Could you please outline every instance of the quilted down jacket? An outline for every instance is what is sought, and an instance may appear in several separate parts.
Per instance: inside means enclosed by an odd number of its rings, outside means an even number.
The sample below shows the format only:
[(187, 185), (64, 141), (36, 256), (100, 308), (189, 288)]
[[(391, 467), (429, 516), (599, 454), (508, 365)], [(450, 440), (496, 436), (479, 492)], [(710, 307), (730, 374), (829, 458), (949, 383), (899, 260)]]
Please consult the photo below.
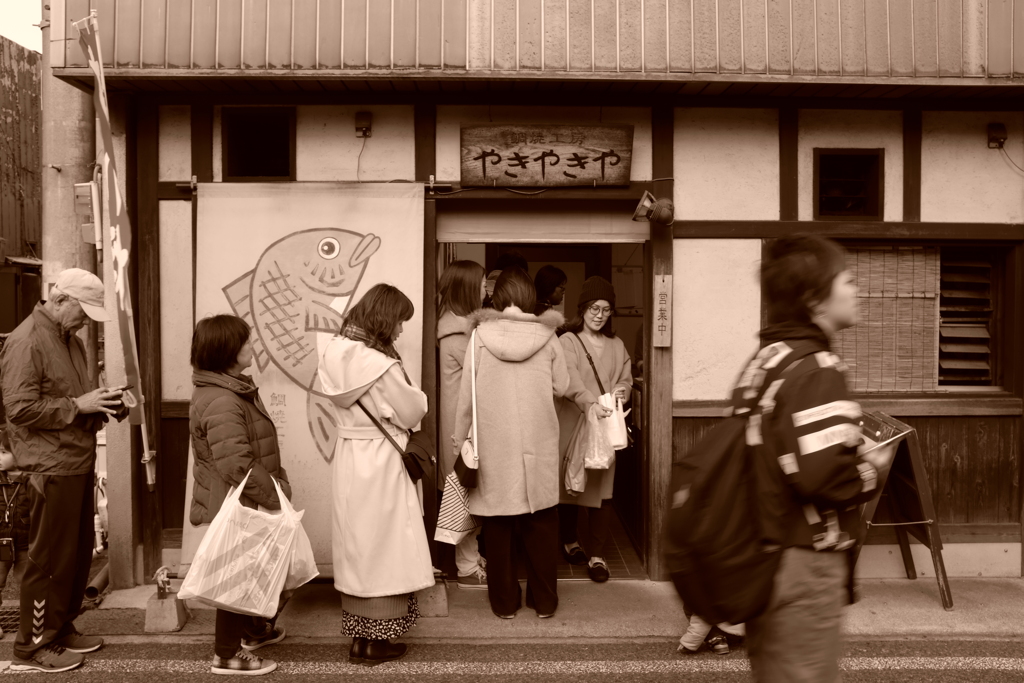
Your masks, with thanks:
[(271, 510), (280, 509), (280, 502), (272, 480), (277, 479), (285, 495), (291, 500), (291, 490), (287, 475), (281, 464), (276, 428), (265, 408), (251, 379), (247, 377), (237, 378), (226, 374), (197, 371), (193, 374), (194, 390), (190, 408), (189, 423), (194, 459), (194, 487), (189, 520), (195, 526), (210, 523), (219, 510), (230, 488), (236, 486), (251, 468), (252, 472), (241, 497), (242, 504), (253, 509), (259, 505)]

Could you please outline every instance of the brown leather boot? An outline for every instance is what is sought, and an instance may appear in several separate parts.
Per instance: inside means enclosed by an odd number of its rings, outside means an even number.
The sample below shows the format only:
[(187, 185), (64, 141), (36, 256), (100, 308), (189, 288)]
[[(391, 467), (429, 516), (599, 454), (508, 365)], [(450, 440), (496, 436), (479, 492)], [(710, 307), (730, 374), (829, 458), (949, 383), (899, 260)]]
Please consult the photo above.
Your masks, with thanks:
[(364, 660), (365, 649), (368, 642), (368, 638), (356, 637), (353, 640), (349, 655), (349, 664), (362, 664)]

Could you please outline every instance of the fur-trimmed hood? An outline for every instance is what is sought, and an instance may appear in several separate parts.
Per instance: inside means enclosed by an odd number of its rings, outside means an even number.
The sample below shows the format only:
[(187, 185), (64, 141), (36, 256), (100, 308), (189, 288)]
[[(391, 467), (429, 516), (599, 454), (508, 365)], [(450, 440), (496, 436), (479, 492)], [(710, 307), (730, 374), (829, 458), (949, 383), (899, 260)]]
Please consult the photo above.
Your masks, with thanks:
[(478, 330), (478, 336), (483, 344), (494, 356), (503, 361), (520, 362), (529, 359), (544, 347), (555, 335), (556, 329), (565, 323), (564, 317), (558, 311), (550, 310), (539, 316), (524, 312), (513, 305), (504, 310), (482, 309), (470, 316), (471, 326)]

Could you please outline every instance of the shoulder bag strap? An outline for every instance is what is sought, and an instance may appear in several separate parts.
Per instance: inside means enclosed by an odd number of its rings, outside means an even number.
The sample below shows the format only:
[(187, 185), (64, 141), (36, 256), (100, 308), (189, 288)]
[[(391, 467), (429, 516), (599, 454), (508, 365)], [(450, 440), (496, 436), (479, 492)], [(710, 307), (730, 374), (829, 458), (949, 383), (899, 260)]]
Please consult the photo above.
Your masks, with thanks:
[(470, 343), (471, 349), (471, 365), (470, 369), (471, 375), (472, 423), (472, 439), (473, 447), (479, 458), (478, 426), (477, 407), (475, 346), (476, 330), (475, 328), (471, 335)]
[(357, 399), (356, 403), (368, 417), (400, 454), (404, 455), (406, 453), (386, 430), (382, 423)]
[(580, 343), (592, 368), (597, 382), (602, 395), (606, 393), (604, 387), (593, 359), (582, 340), (577, 333), (573, 332), (573, 336), (575, 336)]

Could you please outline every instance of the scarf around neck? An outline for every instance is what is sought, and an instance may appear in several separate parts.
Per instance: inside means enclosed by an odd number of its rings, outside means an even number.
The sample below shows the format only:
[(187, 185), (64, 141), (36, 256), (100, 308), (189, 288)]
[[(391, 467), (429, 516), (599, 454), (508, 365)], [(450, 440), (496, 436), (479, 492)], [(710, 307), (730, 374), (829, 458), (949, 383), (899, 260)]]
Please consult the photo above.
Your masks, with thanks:
[(362, 328), (355, 325), (346, 323), (341, 330), (341, 336), (365, 344), (366, 346), (402, 363), (401, 357), (393, 344), (382, 345), (379, 341), (368, 334)]

